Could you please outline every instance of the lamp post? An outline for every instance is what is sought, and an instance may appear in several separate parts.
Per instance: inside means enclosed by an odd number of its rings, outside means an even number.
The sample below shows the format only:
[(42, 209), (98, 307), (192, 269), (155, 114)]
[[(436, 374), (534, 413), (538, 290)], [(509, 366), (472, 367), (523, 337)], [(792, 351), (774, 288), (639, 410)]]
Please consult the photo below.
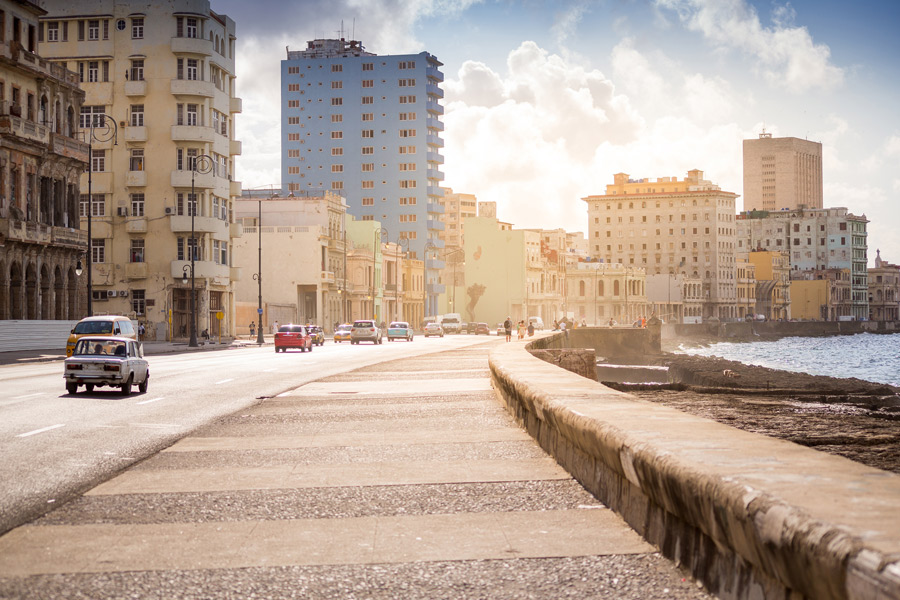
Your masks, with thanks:
[(400, 288), (399, 284), (400, 278), (401, 261), (408, 251), (409, 246), (409, 242), (408, 238), (402, 237), (398, 237), (396, 244), (397, 248), (394, 288), (395, 306), (394, 311), (394, 316), (393, 320), (398, 320), (397, 313), (397, 309), (400, 304)]
[(261, 214), (261, 198), (258, 201), (258, 219), (257, 223), (258, 235), (258, 272), (253, 274), (253, 279), (258, 281), (258, 315), (259, 325), (257, 329), (258, 330), (256, 343), (260, 345), (264, 344), (263, 326), (262, 319), (263, 312), (262, 305), (261, 261), (261, 233), (262, 229)]
[[(450, 302), (451, 306), (451, 313), (455, 311), (456, 302), (455, 304), (456, 281), (457, 269), (458, 261), (454, 261), (453, 264), (454, 265), (453, 272), (453, 291)], [(464, 248), (459, 248), (450, 252), (445, 255), (445, 259), (449, 259), (450, 257), (465, 251)]]
[(373, 318), (378, 322), (378, 316), (375, 308), (376, 300), (376, 262), (378, 251), (382, 242), (388, 240), (388, 230), (383, 227), (379, 227), (374, 230), (373, 255), (373, 261), (372, 284), (371, 288), (372, 292), (372, 310)]
[(423, 308), (422, 321), (424, 321), (428, 313), (427, 302), (427, 279), (426, 279), (428, 255), (429, 251), (438, 249), (438, 246), (434, 245), (431, 241), (426, 241), (423, 252), (424, 256), (423, 269)]
[(191, 258), (190, 270), (191, 274), (190, 331), (189, 347), (198, 347), (197, 332), (197, 323), (195, 285), (195, 261), (197, 252), (195, 234), (195, 217), (197, 210), (197, 204), (195, 192), (195, 174), (200, 173), (207, 173), (211, 172), (215, 164), (211, 156), (201, 154), (191, 159), (191, 193), (188, 204), (191, 214), (191, 241), (189, 247)]
[(93, 157), (92, 141), (106, 142), (112, 139), (117, 146), (117, 125), (111, 116), (104, 113), (90, 113), (89, 128), (87, 134), (87, 140), (89, 148), (88, 193), (87, 220), (88, 255), (86, 259), (87, 267), (87, 316), (93, 316), (92, 303), (92, 264), (93, 260), (92, 243), (92, 212), (93, 208), (92, 187)]

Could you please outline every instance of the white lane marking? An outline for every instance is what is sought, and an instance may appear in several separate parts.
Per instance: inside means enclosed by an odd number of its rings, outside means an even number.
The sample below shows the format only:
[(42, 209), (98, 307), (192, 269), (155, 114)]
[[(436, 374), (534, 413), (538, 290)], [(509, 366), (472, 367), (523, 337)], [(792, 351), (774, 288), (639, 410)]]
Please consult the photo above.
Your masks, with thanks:
[(12, 398), (14, 399), (24, 399), (32, 397), (44, 395), (44, 394), (45, 393), (41, 392), (39, 393), (35, 393), (14, 397)]
[(26, 437), (38, 434), (52, 430), (66, 426), (63, 424), (58, 424), (43, 428), (29, 432), (17, 435), (17, 437)]
[(217, 385), (227, 383), (235, 380), (232, 378), (228, 378), (230, 379), (226, 379), (216, 382), (215, 385)]
[(137, 403), (138, 405), (147, 404), (153, 402), (159, 401), (164, 399), (166, 397), (160, 397), (152, 399), (138, 402)]

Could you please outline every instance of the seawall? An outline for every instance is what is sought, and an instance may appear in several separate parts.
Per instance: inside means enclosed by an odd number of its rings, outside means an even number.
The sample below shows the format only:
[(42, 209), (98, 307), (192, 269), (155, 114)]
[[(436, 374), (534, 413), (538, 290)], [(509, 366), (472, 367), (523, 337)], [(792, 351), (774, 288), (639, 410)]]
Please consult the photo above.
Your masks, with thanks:
[[(746, 432), (621, 393), (531, 356), (529, 347), (566, 347), (562, 334), (544, 334), (528, 344), (503, 344), (491, 353), (490, 366), (495, 389), (517, 420), (562, 466), (665, 555), (688, 568), (709, 590), (723, 598), (900, 599), (900, 477), (784, 441)], [(570, 333), (569, 345), (574, 345), (576, 330)], [(652, 330), (647, 332), (649, 346), (653, 347)]]
[(745, 340), (774, 339), (786, 337), (815, 337), (858, 334), (863, 333), (900, 333), (900, 322), (852, 321), (848, 322), (830, 321), (766, 321), (764, 322), (715, 322), (696, 324), (671, 324), (663, 327), (663, 337), (667, 339), (682, 338), (711, 338), (734, 341)]

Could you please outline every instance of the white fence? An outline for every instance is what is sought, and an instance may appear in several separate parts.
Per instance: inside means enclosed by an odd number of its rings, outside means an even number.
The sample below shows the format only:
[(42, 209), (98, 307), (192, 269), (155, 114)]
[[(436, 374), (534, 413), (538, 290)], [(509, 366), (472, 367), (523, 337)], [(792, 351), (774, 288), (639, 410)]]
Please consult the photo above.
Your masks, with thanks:
[(67, 339), (71, 331), (79, 320), (0, 320), (0, 352), (4, 352), (24, 350), (50, 350), (64, 354)]

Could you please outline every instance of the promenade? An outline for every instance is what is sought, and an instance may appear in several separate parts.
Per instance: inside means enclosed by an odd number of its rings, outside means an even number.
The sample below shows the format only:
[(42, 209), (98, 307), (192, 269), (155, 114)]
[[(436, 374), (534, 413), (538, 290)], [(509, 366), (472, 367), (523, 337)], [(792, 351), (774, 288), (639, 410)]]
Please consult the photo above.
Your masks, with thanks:
[(492, 388), (487, 354), (503, 340), (492, 339), (484, 344), (382, 364), (312, 382), (210, 424), (51, 513), (0, 538), (0, 598), (63, 597), (222, 598), (706, 598), (710, 597), (555, 463), (510, 416)]

